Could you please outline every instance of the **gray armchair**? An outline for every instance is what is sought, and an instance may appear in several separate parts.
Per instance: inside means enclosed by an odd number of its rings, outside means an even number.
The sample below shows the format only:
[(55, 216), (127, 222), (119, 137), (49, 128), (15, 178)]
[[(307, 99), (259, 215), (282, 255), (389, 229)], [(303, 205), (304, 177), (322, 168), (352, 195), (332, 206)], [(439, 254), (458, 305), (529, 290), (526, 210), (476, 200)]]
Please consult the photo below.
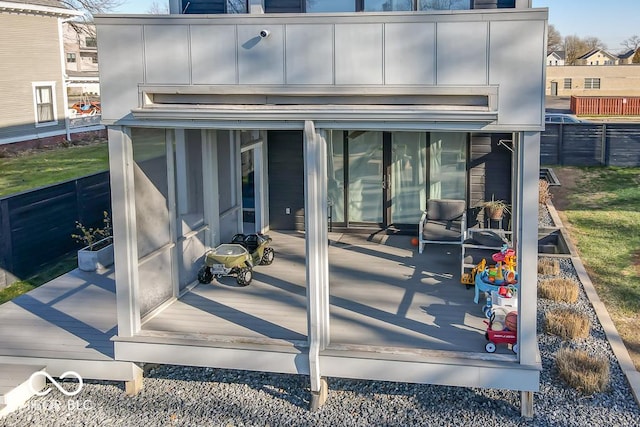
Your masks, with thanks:
[(419, 253), (423, 253), (423, 248), (425, 243), (450, 244), (462, 244), (466, 230), (466, 204), (464, 200), (439, 199), (429, 199), (427, 202), (427, 209), (422, 216), (419, 225)]

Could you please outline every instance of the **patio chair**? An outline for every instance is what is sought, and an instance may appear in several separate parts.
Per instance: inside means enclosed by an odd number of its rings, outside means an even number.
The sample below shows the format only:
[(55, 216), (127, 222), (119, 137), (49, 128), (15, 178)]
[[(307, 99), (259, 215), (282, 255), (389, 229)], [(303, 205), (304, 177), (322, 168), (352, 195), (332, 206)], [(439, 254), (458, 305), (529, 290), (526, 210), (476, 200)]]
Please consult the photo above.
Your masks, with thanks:
[(464, 200), (441, 199), (429, 199), (427, 202), (427, 209), (422, 216), (419, 225), (419, 253), (423, 253), (423, 248), (425, 243), (446, 244), (462, 244), (465, 235), (466, 227), (466, 204)]

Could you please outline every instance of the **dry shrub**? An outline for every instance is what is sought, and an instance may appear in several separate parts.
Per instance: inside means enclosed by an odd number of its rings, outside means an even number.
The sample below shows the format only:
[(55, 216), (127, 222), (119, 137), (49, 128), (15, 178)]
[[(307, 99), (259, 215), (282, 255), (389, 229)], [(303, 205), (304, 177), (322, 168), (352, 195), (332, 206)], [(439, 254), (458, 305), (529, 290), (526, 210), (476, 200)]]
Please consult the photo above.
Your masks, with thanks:
[(604, 391), (609, 383), (609, 362), (605, 359), (589, 355), (586, 351), (577, 349), (561, 348), (556, 355), (556, 365), (561, 378), (570, 386), (587, 395)]
[(539, 204), (543, 205), (546, 204), (551, 201), (552, 196), (549, 189), (549, 183), (545, 180), (540, 178), (539, 183)]
[(538, 260), (538, 274), (558, 276), (560, 273), (560, 265), (559, 260), (555, 259), (547, 258), (543, 258)]
[(545, 317), (545, 331), (550, 334), (558, 336), (565, 340), (569, 340), (579, 338), (585, 338), (589, 336), (590, 326), (590, 321), (587, 315), (572, 308), (560, 308), (548, 312)]
[(539, 283), (538, 292), (539, 297), (559, 302), (573, 303), (577, 300), (579, 291), (579, 284), (574, 280), (566, 278), (551, 278), (543, 280)]

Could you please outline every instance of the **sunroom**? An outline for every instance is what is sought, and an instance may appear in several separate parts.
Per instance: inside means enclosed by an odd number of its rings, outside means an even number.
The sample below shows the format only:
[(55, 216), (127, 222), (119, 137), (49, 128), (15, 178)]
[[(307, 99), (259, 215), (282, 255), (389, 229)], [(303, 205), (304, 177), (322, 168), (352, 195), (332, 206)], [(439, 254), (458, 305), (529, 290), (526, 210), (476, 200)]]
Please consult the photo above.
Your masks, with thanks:
[[(122, 360), (270, 371), (310, 375), (313, 407), (326, 398), (326, 378), (334, 376), (521, 390), (527, 413), (538, 384), (540, 364), (536, 341), (537, 192), (542, 102), (546, 11), (522, 10), (503, 15), (497, 12), (292, 16), (232, 17), (98, 17), (104, 120), (109, 129), (118, 307), (118, 335), (115, 339), (116, 359)], [(490, 355), (484, 351), (486, 327), (480, 305), (473, 302), (473, 292), (460, 284), (460, 245), (427, 245), (422, 255), (409, 243), (428, 199), (464, 199), (470, 228), (491, 227), (476, 208), (493, 196), (509, 200), (513, 215), (497, 227), (509, 231), (519, 258), (520, 301), (517, 355), (505, 347)], [(240, 288), (228, 276), (204, 285), (196, 280), (206, 250), (229, 241), (236, 233), (269, 232), (277, 258), (271, 266), (255, 266), (253, 283)], [(453, 59), (445, 53), (461, 43), (478, 47)], [(268, 39), (258, 36), (263, 29), (270, 31)], [(414, 55), (417, 47), (431, 54)]]

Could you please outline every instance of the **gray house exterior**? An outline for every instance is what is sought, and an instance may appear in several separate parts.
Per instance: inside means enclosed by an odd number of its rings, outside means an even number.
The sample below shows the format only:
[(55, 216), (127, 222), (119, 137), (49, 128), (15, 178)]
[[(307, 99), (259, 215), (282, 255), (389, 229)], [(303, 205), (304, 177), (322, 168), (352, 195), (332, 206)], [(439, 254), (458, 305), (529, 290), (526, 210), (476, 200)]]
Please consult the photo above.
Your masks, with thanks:
[[(520, 390), (523, 416), (533, 414), (533, 393), (538, 390), (540, 360), (536, 339), (537, 224), (540, 133), (543, 129), (547, 9), (532, 9), (529, 1), (504, 2), (478, 1), (446, 10), (416, 10), (428, 2), (407, 2), (409, 10), (366, 11), (368, 2), (354, 1), (354, 11), (311, 11), (312, 2), (251, 1), (237, 14), (191, 14), (179, 0), (171, 3), (172, 16), (97, 16), (103, 122), (109, 132), (119, 334), (114, 338), (116, 360), (270, 371), (310, 376), (313, 408), (326, 399), (327, 376)], [(395, 347), (332, 345), (330, 329), (338, 321), (330, 312), (328, 228), (344, 231), (413, 232), (428, 198), (465, 199), (472, 227), (489, 226), (476, 207), (493, 196), (511, 201), (510, 228), (519, 259), (520, 301), (517, 357), (492, 356), (477, 350), (455, 353)], [(202, 254), (238, 233), (271, 231), (304, 232), (303, 286), (306, 336), (288, 343), (267, 334), (259, 340), (217, 335), (213, 332), (185, 334), (143, 327), (193, 291)], [(229, 4), (221, 1), (218, 10), (208, 10), (198, 1), (189, 6), (203, 13), (228, 11)]]

